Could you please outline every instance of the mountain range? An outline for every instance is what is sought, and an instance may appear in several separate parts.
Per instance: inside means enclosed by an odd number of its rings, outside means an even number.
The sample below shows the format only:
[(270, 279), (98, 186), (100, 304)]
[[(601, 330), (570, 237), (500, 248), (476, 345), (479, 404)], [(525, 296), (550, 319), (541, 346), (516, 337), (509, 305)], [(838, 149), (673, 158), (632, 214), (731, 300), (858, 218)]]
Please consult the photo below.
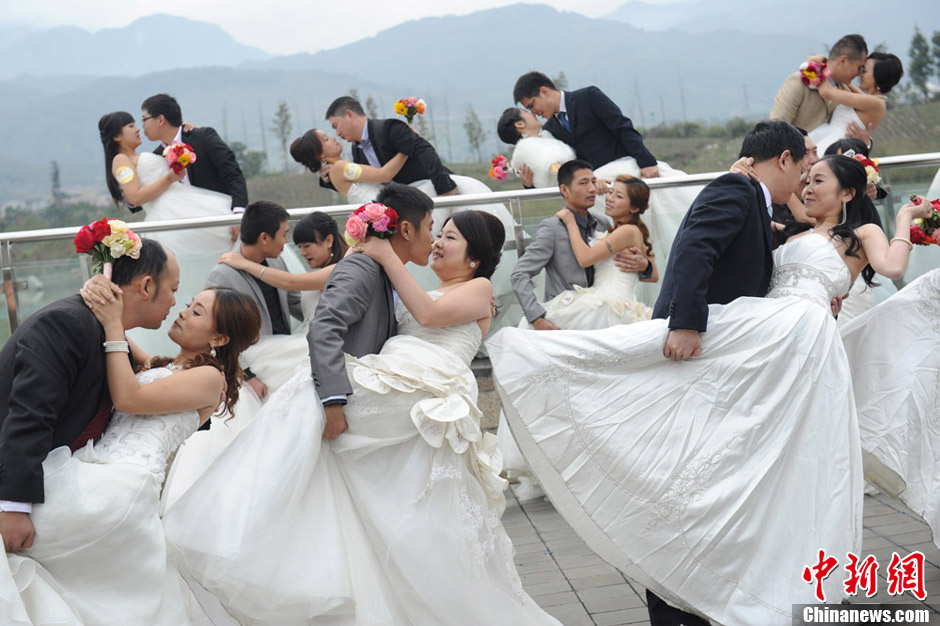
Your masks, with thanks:
[[(463, 125), (471, 105), (488, 133), (484, 153), (507, 149), (495, 137), (495, 121), (505, 107), (512, 105), (511, 89), (518, 75), (535, 68), (555, 77), (563, 72), (572, 88), (595, 83), (610, 95), (640, 128), (684, 120), (716, 123), (740, 115), (754, 120), (767, 115), (780, 82), (810, 53), (823, 52), (839, 36), (856, 29), (904, 57), (914, 23), (940, 23), (940, 2), (903, 0), (876, 10), (874, 0), (852, 0), (852, 15), (866, 17), (881, 30), (874, 36), (851, 20), (822, 19), (821, 5), (799, 0), (783, 5), (767, 0), (688, 0), (677, 5), (630, 2), (605, 18), (594, 19), (540, 5), (522, 4), (468, 14), (409, 21), (349, 45), (316, 53), (274, 57), (234, 41), (216, 25), (160, 15), (140, 19), (124, 29), (108, 29), (92, 34), (69, 28), (20, 34), (0, 52), (0, 90), (0, 204), (49, 192), (50, 161), (57, 160), (65, 188), (104, 191), (104, 166), (96, 125), (101, 114), (124, 109), (137, 116), (141, 100), (154, 93), (169, 92), (180, 101), (186, 121), (214, 127), (229, 141), (240, 141), (252, 149), (267, 149), (272, 170), (284, 165), (270, 125), (279, 100), (290, 107), (295, 136), (311, 127), (329, 128), (322, 117), (330, 100), (355, 88), (363, 100), (372, 97), (381, 116), (390, 116), (396, 99), (414, 94), (428, 101), (427, 123), (444, 160), (468, 161), (470, 152)], [(834, 0), (824, 6), (828, 14), (849, 2)], [(886, 9), (892, 13), (892, 21), (876, 19)]]

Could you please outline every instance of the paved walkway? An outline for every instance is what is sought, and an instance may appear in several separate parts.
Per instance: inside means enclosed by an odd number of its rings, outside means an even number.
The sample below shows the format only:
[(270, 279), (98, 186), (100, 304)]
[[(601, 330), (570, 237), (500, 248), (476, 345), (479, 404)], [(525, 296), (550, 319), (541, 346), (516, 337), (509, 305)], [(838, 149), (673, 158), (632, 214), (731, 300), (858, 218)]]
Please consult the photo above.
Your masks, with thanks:
[[(516, 547), (516, 563), (526, 589), (537, 602), (566, 626), (608, 626), (649, 623), (645, 600), (645, 589), (596, 556), (572, 530), (548, 501), (539, 501), (522, 505), (507, 491), (508, 506), (502, 520)], [(889, 602), (921, 605), (931, 610), (931, 623), (940, 624), (940, 551), (932, 544), (930, 530), (924, 522), (901, 502), (884, 495), (866, 496), (862, 556), (874, 555), (880, 564), (878, 594), (865, 602)], [(898, 597), (887, 595), (886, 571), (893, 550), (903, 557), (915, 551), (922, 551), (926, 557), (925, 572), (926, 599), (923, 603), (910, 595)]]

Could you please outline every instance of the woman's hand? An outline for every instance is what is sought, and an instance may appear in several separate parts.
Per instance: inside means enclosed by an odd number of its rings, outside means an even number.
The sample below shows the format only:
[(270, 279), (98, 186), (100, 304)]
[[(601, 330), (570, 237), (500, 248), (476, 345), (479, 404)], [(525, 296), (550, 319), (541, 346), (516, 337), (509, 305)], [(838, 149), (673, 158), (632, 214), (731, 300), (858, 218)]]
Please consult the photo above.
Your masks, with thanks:
[(821, 97), (826, 100), (831, 100), (833, 92), (838, 89), (828, 81), (830, 80), (824, 80), (818, 85), (817, 90)]
[(99, 274), (94, 276), (86, 281), (80, 290), (80, 294), (89, 309), (94, 310), (96, 305), (103, 306), (109, 303), (113, 303), (122, 292), (121, 288), (104, 276)]
[(563, 222), (567, 226), (571, 224), (575, 224), (576, 222), (574, 213), (566, 208), (565, 208), (558, 211), (555, 216)]
[(191, 123), (185, 122), (182, 124), (182, 128), (183, 132), (189, 133), (198, 128), (200, 128), (199, 127)]
[(395, 256), (394, 250), (388, 240), (375, 237), (368, 237), (355, 247), (358, 251), (363, 253), (377, 262), (383, 264)]
[(172, 169), (168, 170), (166, 176), (171, 182), (171, 184), (181, 181), (185, 177), (186, 173), (185, 168), (180, 170), (179, 175)]
[(761, 181), (760, 177), (754, 169), (753, 167), (754, 161), (754, 157), (742, 157), (735, 161), (729, 169), (729, 172), (743, 175), (757, 182)]
[(923, 196), (917, 196), (917, 200), (914, 202), (908, 203), (899, 208), (899, 213), (906, 210), (912, 219), (925, 218), (929, 217), (932, 213), (933, 207), (929, 200)]
[(222, 254), (218, 261), (218, 263), (229, 265), (235, 269), (242, 271), (246, 271), (248, 266), (246, 259), (239, 253), (235, 252), (227, 252)]
[(123, 310), (123, 296), (119, 294), (115, 296), (112, 300), (104, 303), (105, 304), (97, 303), (92, 309), (93, 313), (106, 332), (110, 329), (115, 330), (123, 330), (123, 324), (122, 318)]

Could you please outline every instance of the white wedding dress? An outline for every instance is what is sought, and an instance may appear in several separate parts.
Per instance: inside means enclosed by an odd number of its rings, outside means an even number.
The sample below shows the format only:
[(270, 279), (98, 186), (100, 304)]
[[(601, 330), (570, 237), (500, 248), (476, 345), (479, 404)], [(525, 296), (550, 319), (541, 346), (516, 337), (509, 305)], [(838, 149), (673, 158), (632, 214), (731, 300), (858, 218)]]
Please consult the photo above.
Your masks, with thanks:
[[(793, 605), (814, 602), (814, 586), (801, 580), (804, 567), (816, 564), (820, 548), (840, 559), (861, 549), (862, 468), (858, 426), (848, 362), (829, 305), (832, 296), (847, 291), (851, 274), (829, 240), (812, 233), (776, 249), (773, 284), (767, 298), (742, 297), (727, 305), (711, 305), (700, 357), (676, 363), (663, 357), (668, 321), (656, 320), (603, 330), (539, 332), (505, 329), (488, 341), (494, 376), (515, 437), (552, 501), (565, 518), (600, 556), (671, 602), (720, 624), (791, 625)], [(823, 584), (829, 601), (840, 601), (843, 578), (830, 576)]]
[(494, 437), (480, 430), (475, 378), (468, 367), (482, 338), (476, 322), (446, 328), (424, 329), (399, 305), (399, 335), (388, 340), (380, 354), (355, 358), (347, 355), (347, 369), (354, 391), (344, 411), (350, 428), (332, 443), (321, 440), (325, 417), (312, 384), (309, 366), (301, 366), (199, 479), (168, 511), (165, 520), (172, 553), (183, 571), (220, 598), (228, 611), (243, 624), (415, 625), (559, 624), (526, 595), (512, 560), (513, 547), (499, 520), (505, 501)]
[(809, 131), (809, 137), (816, 145), (820, 158), (831, 144), (846, 137), (846, 130), (851, 121), (856, 123), (861, 127), (865, 127), (854, 108), (840, 104), (835, 107), (829, 122)]
[[(191, 623), (186, 611), (192, 598), (175, 569), (168, 566), (163, 525), (158, 513), (159, 498), (168, 456), (199, 426), (196, 410), (166, 415), (133, 415), (115, 412), (101, 440), (71, 454), (67, 446), (53, 449), (43, 463), (45, 503), (34, 505), (31, 519), (37, 533), (33, 546), (21, 553), (6, 555), (0, 568), (0, 624), (112, 626), (119, 624), (178, 626)], [(173, 373), (168, 368), (156, 368), (137, 374), (142, 385)]]
[(842, 336), (852, 369), (854, 393), (858, 409), (862, 448), (875, 457), (876, 463), (866, 462), (866, 473), (877, 484), (901, 499), (928, 523), (932, 531), (934, 544), (940, 547), (940, 399), (940, 269), (926, 273), (873, 309), (842, 327)]

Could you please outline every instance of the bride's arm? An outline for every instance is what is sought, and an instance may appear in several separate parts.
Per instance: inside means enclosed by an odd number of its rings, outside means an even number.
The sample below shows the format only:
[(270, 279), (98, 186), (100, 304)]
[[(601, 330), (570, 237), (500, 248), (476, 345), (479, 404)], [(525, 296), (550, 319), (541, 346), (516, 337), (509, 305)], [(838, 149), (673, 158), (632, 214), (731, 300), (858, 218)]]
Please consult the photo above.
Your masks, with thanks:
[(169, 188), (172, 184), (181, 180), (185, 175), (185, 170), (178, 175), (169, 169), (166, 174), (156, 181), (147, 185), (141, 185), (136, 169), (127, 155), (119, 154), (112, 160), (112, 175), (121, 187), (125, 200), (131, 205), (140, 206), (157, 198)]
[[(107, 352), (106, 359), (109, 392), (115, 410), (136, 414), (166, 414), (189, 410), (199, 410), (218, 406), (224, 383), (224, 377), (217, 369), (207, 366), (191, 368), (144, 385), (139, 385), (126, 351)], [(92, 310), (104, 329), (106, 341), (121, 342), (126, 341), (121, 315), (122, 309), (122, 296), (117, 296), (113, 302), (95, 305)]]
[(488, 318), (491, 314), (491, 303), (493, 292), (492, 283), (486, 278), (474, 278), (449, 290), (436, 300), (429, 296), (409, 272), (386, 240), (370, 237), (361, 244), (362, 252), (371, 257), (382, 266), (396, 290), (400, 299), (419, 324), (426, 327), (445, 327)]
[(839, 89), (827, 82), (823, 82), (818, 89), (820, 96), (835, 103), (844, 105), (855, 109), (862, 121), (871, 124), (876, 127), (882, 120), (886, 111), (886, 101), (880, 97), (860, 92), (855, 92)]
[(299, 291), (322, 290), (336, 264), (331, 265), (309, 272), (296, 274), (278, 269), (262, 265), (246, 259), (241, 254), (234, 252), (226, 252), (220, 258), (218, 263), (224, 263), (238, 270), (244, 271), (268, 284), (277, 288), (289, 291)]
[(556, 215), (566, 226), (572, 250), (578, 262), (581, 267), (588, 267), (612, 256), (631, 245), (639, 248), (642, 244), (642, 237), (639, 233), (639, 229), (632, 225), (622, 225), (609, 234), (602, 240), (591, 246), (584, 242), (573, 213), (567, 209), (562, 209)]
[(878, 273), (892, 280), (901, 279), (906, 271), (913, 246), (909, 239), (910, 228), (912, 219), (926, 217), (932, 212), (931, 203), (920, 195), (918, 204), (907, 203), (898, 210), (894, 232), (900, 235), (888, 240), (883, 230), (877, 224), (866, 224), (856, 229), (856, 234), (861, 241), (862, 248), (869, 265)]

